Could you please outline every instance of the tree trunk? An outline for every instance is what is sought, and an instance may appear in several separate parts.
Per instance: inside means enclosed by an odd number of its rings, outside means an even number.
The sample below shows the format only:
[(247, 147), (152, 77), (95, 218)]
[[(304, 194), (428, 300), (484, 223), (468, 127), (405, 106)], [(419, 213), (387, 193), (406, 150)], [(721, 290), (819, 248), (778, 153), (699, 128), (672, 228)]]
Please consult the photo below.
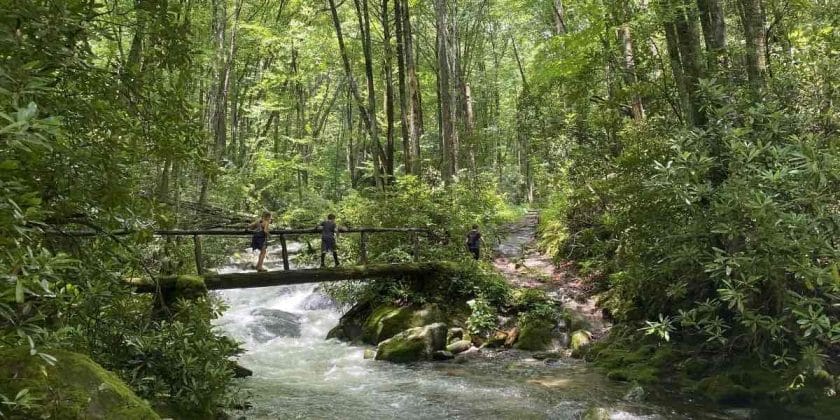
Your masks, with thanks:
[(388, 0), (382, 0), (381, 14), (382, 12), (381, 20), (383, 31), (384, 56), (383, 63), (383, 69), (385, 77), (385, 103), (386, 125), (386, 159), (385, 166), (387, 177), (386, 182), (393, 181), (394, 175), (394, 152), (395, 148), (394, 139), (394, 97), (392, 71), (392, 58), (391, 37), (390, 32)]
[(568, 30), (566, 24), (565, 9), (562, 0), (553, 0), (553, 13), (555, 24), (555, 35), (561, 35), (566, 34)]
[(700, 46), (700, 36), (697, 26), (697, 13), (689, 0), (671, 0), (674, 27), (676, 31), (677, 45), (685, 83), (689, 108), (685, 111), (692, 125), (701, 126), (706, 125), (706, 116), (703, 110), (700, 98), (700, 79), (703, 74), (703, 64), (700, 58), (701, 53)]
[(738, 5), (746, 43), (746, 61), (747, 72), (750, 82), (756, 90), (764, 86), (765, 73), (767, 72), (767, 65), (766, 52), (767, 44), (765, 22), (765, 14), (760, 0), (739, 0)]
[(453, 101), (450, 76), (451, 66), (448, 45), (448, 8), (445, 0), (435, 0), (436, 26), (437, 41), (436, 46), (438, 84), (439, 126), (441, 128), (442, 164), (441, 172), (445, 183), (449, 184), (456, 174), (455, 153), (455, 128), (453, 122)]
[(376, 133), (371, 135), (374, 151), (373, 155), (374, 167), (374, 177), (378, 188), (383, 189), (385, 184), (382, 178), (383, 169), (386, 164), (387, 160), (378, 135), (378, 125), (376, 119), (376, 97), (374, 80), (370, 25), (369, 11), (367, 0), (354, 0), (358, 19), (362, 34), (362, 40), (367, 86), (367, 100), (371, 123), (370, 129)]
[[(374, 112), (374, 109), (368, 109), (365, 105), (364, 101), (360, 94), (357, 83), (352, 73), (352, 69), (344, 42), (340, 22), (335, 4), (335, 0), (329, 0), (330, 9), (342, 59), (344, 70), (349, 83), (349, 88), (355, 100), (360, 112), (360, 117), (373, 143), (379, 144), (377, 125)], [(380, 170), (378, 160), (375, 155), (373, 159), (374, 178), (377, 186), (381, 188)], [(358, 1), (356, 1), (357, 5), (358, 12)]]
[(398, 66), (398, 84), (400, 108), (400, 113), (401, 133), (403, 148), (403, 158), (404, 170), (406, 174), (412, 174), (412, 156), (411, 139), (409, 135), (408, 116), (408, 99), (406, 89), (406, 79), (405, 34), (403, 21), (404, 15), (402, 8), (402, 0), (394, 0), (395, 29), (397, 46), (396, 50)]
[(410, 108), (409, 121), (411, 141), (414, 152), (413, 170), (416, 175), (421, 175), (422, 164), (421, 149), (420, 141), (424, 131), (422, 100), (419, 82), (416, 71), (413, 44), (413, 37), (412, 33), (408, 0), (395, 0), (400, 2), (402, 6), (403, 17), (402, 24), (403, 22), (405, 50), (406, 70), (408, 81), (408, 93), (410, 100)]
[(724, 14), (720, 0), (697, 0), (697, 4), (708, 58), (708, 69), (714, 74), (722, 67), (726, 67), (726, 32)]
[(637, 78), (636, 79), (635, 61), (631, 33), (629, 24), (625, 23), (618, 28), (618, 34), (622, 49), (624, 69), (624, 77), (625, 83), (629, 89), (633, 90), (631, 101), (631, 110), (634, 120), (639, 121), (644, 120), (644, 107), (640, 95), (635, 91)]

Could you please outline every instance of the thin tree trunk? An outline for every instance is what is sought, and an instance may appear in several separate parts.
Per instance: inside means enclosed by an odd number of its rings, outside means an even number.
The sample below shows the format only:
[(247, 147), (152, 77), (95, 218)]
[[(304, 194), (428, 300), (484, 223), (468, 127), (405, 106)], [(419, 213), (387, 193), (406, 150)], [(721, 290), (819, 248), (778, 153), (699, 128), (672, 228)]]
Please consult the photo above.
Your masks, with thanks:
[(388, 0), (382, 0), (381, 14), (382, 12), (381, 20), (383, 31), (384, 56), (383, 65), (383, 69), (385, 76), (385, 103), (386, 125), (386, 160), (385, 165), (387, 177), (386, 182), (392, 181), (394, 177), (394, 156), (395, 152), (394, 137), (394, 98), (392, 68), (392, 54), (389, 15)]
[[(352, 69), (344, 42), (340, 22), (335, 4), (335, 0), (328, 0), (341, 55), (344, 69), (348, 80), (350, 92), (352, 93), (360, 112), (360, 118), (372, 140), (375, 144), (379, 144), (377, 125), (373, 109), (369, 110), (365, 105), (364, 101), (360, 94), (358, 86), (354, 76), (353, 77)], [(376, 185), (381, 188), (380, 170), (378, 160), (374, 157), (373, 162), (374, 176)]]
[(422, 100), (419, 82), (416, 71), (413, 44), (413, 37), (412, 33), (408, 0), (396, 0), (402, 3), (404, 37), (405, 49), (406, 70), (408, 79), (408, 92), (410, 99), (410, 105), (411, 111), (409, 115), (409, 120), (411, 141), (414, 152), (413, 170), (416, 175), (421, 175), (422, 164), (421, 149), (420, 141), (424, 131)]
[(555, 22), (555, 35), (561, 35), (566, 34), (568, 30), (566, 24), (565, 9), (562, 0), (553, 0), (553, 14)]
[(445, 0), (435, 0), (436, 26), (437, 41), (436, 46), (438, 84), (439, 126), (441, 130), (442, 160), (441, 172), (445, 183), (449, 185), (456, 173), (455, 166), (454, 137), (455, 133), (452, 115), (454, 110), (452, 108), (452, 95), (450, 83), (450, 75), (451, 63), (449, 62), (448, 43), (448, 8)]
[(406, 89), (406, 77), (405, 36), (403, 20), (404, 16), (402, 9), (402, 0), (394, 0), (394, 10), (396, 39), (397, 45), (396, 49), (398, 68), (398, 84), (400, 108), (400, 113), (401, 133), (403, 148), (403, 158), (404, 170), (406, 174), (412, 174), (412, 156), (411, 139), (409, 134), (408, 115), (408, 99)]
[[(637, 80), (636, 76), (635, 61), (631, 33), (629, 24), (625, 23), (618, 28), (618, 33), (622, 48), (624, 69), (624, 79), (626, 84), (629, 89), (634, 90)], [(645, 115), (642, 100), (639, 94), (635, 90), (632, 94), (631, 105), (631, 110), (634, 120), (641, 121)]]
[(383, 173), (382, 169), (386, 165), (387, 159), (379, 139), (378, 132), (378, 127), (376, 121), (376, 97), (374, 79), (370, 29), (370, 22), (368, 4), (367, 0), (354, 0), (360, 27), (362, 32), (362, 39), (366, 78), (367, 84), (367, 99), (371, 122), (371, 129), (377, 133), (371, 135), (374, 150), (374, 174), (377, 187), (383, 189), (385, 184), (384, 180), (379, 175)]

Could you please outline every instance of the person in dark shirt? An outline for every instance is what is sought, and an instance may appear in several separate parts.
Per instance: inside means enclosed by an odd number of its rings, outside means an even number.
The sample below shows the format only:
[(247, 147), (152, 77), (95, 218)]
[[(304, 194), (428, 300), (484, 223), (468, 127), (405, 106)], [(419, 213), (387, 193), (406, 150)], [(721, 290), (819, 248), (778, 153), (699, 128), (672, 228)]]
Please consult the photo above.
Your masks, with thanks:
[(471, 231), (469, 231), (466, 237), (466, 245), (470, 253), (472, 253), (474, 258), (477, 260), (480, 258), (480, 246), (482, 241), (481, 234), (478, 229), (478, 225), (473, 225)]
[(336, 267), (340, 266), (336, 248), (336, 237), (335, 235), (338, 227), (335, 221), (336, 216), (333, 214), (329, 214), (326, 220), (322, 221), (318, 226), (321, 230), (322, 234), (321, 243), (321, 268), (325, 268), (325, 256), (328, 252), (332, 253)]
[(267, 241), (269, 234), (269, 227), (271, 220), (271, 212), (264, 212), (260, 220), (248, 226), (251, 229), (256, 229), (252, 236), (251, 247), (254, 251), (259, 250), (260, 252), (256, 268), (258, 272), (268, 271), (263, 266), (267, 248)]

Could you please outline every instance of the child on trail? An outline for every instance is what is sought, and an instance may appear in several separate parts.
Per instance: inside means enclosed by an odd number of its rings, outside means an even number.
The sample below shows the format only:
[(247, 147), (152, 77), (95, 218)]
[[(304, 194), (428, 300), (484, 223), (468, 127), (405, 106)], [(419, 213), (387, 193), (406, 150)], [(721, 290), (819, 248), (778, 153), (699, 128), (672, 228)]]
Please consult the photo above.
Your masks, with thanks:
[(466, 237), (466, 245), (469, 251), (469, 252), (473, 254), (474, 259), (478, 260), (480, 257), (480, 245), (483, 240), (482, 239), (481, 234), (478, 229), (478, 225), (473, 225), (471, 231), (469, 231)]
[(251, 246), (252, 250), (259, 250), (260, 252), (256, 268), (257, 272), (263, 272), (267, 271), (263, 266), (267, 248), (267, 241), (269, 234), (269, 227), (271, 220), (271, 212), (263, 212), (261, 219), (256, 222), (249, 225), (249, 229), (256, 229), (252, 237)]
[(325, 268), (325, 256), (328, 252), (332, 253), (336, 267), (339, 267), (339, 260), (336, 249), (336, 239), (335, 235), (338, 228), (335, 220), (336, 216), (333, 214), (329, 214), (326, 220), (322, 221), (318, 226), (321, 230), (322, 234), (321, 245), (321, 268)]

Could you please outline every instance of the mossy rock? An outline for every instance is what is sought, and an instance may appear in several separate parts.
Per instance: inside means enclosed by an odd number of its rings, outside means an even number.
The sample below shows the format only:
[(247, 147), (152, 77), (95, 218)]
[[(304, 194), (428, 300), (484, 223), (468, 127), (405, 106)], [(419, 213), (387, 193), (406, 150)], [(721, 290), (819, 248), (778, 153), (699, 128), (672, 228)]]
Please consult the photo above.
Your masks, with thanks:
[(518, 349), (525, 350), (539, 351), (546, 350), (550, 347), (552, 340), (552, 336), (554, 327), (554, 323), (546, 320), (536, 320), (520, 326), (519, 338), (514, 347)]
[(366, 320), (370, 315), (372, 311), (372, 305), (368, 302), (363, 302), (353, 306), (350, 310), (341, 317), (338, 325), (328, 332), (326, 339), (334, 339), (356, 343), (362, 343), (362, 337), (363, 327)]
[(30, 395), (39, 401), (30, 411), (23, 413), (24, 417), (37, 418), (47, 417), (59, 419), (160, 419), (148, 403), (136, 396), (133, 391), (114, 374), (107, 371), (84, 355), (61, 350), (52, 350), (45, 352), (58, 359), (54, 365), (50, 365), (37, 355), (31, 356), (28, 348), (0, 350), (0, 394), (13, 398), (21, 390), (28, 389)]
[(386, 304), (375, 308), (370, 316), (366, 319), (362, 328), (362, 341), (369, 344), (376, 345), (392, 337), (401, 332), (411, 328), (423, 326), (439, 322), (446, 322), (447, 318), (443, 311), (436, 305), (432, 304), (420, 306), (414, 305), (401, 307)]
[(702, 379), (697, 385), (696, 390), (702, 394), (705, 398), (720, 404), (745, 405), (749, 403), (753, 397), (753, 393), (745, 387), (736, 383), (726, 375), (715, 375)]
[(440, 323), (436, 323), (427, 326), (411, 328), (400, 333), (380, 343), (377, 348), (375, 359), (388, 361), (396, 363), (407, 363), (424, 360), (432, 360), (435, 352), (445, 349), (447, 329), (446, 324)]
[(582, 330), (577, 330), (571, 335), (570, 346), (573, 352), (581, 350), (584, 347), (589, 345), (591, 341), (591, 335), (588, 331)]

